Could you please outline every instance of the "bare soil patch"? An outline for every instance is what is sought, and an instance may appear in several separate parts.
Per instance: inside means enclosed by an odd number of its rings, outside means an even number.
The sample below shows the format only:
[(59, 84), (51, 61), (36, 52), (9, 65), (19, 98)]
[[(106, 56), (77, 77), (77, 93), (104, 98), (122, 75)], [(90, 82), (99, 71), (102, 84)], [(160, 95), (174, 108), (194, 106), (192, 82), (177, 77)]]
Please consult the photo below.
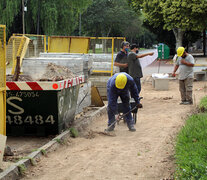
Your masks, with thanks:
[(115, 127), (114, 136), (107, 136), (102, 133), (106, 127), (108, 116), (105, 114), (90, 124), (87, 130), (82, 136), (75, 139), (70, 139), (70, 143), (60, 148), (55, 152), (48, 154), (48, 157), (44, 157), (37, 165), (28, 171), (23, 179), (54, 180), (80, 180), (84, 179), (89, 180), (95, 179), (97, 180), (114, 179), (112, 180), (128, 179), (132, 180), (137, 179), (141, 180), (168, 179), (172, 178), (175, 166), (174, 163), (174, 152), (173, 148), (176, 135), (185, 122), (186, 117), (194, 111), (201, 98), (206, 95), (206, 82), (194, 82), (194, 105), (179, 105), (180, 101), (180, 95), (177, 81), (170, 81), (169, 91), (155, 91), (152, 87), (151, 82), (144, 81), (141, 94), (144, 98), (142, 101), (143, 105), (143, 109), (140, 109), (138, 113), (136, 128), (137, 132), (130, 132), (125, 124), (121, 122)]

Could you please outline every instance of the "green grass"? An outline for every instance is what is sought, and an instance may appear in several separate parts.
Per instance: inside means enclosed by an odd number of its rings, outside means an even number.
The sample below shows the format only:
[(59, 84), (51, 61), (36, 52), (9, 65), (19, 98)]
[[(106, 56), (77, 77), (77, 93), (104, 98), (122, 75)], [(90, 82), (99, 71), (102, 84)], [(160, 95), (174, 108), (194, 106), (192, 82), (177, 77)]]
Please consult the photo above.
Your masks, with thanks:
[(176, 144), (175, 148), (176, 170), (175, 175), (175, 179), (189, 180), (193, 179), (198, 180), (196, 179), (202, 180), (207, 179), (207, 113), (201, 113), (193, 115), (186, 121), (186, 125), (182, 129), (178, 135)]
[(74, 128), (74, 127), (70, 127), (72, 128), (69, 128), (70, 134), (70, 136), (74, 138), (78, 137), (78, 133), (77, 129)]
[(199, 105), (199, 110), (200, 108), (201, 112), (207, 112), (207, 96), (206, 96), (203, 98), (202, 99)]

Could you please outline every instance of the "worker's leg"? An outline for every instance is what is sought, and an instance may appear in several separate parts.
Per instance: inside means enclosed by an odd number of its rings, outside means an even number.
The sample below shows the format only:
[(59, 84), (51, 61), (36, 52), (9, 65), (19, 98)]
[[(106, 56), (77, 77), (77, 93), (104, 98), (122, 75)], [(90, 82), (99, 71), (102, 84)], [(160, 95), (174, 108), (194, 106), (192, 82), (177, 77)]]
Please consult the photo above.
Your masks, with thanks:
[[(115, 122), (115, 115), (117, 108), (117, 103), (118, 95), (116, 94), (111, 93), (110, 89), (111, 88), (107, 86), (107, 93), (108, 105), (107, 109), (108, 117), (108, 126), (109, 126), (113, 123)], [(115, 124), (112, 126), (111, 126), (110, 130), (113, 130), (115, 128)]]
[(138, 90), (138, 94), (140, 94), (141, 90), (141, 81), (139, 77), (135, 77), (137, 78), (134, 78), (134, 80)]
[(185, 81), (186, 95), (186, 101), (190, 103), (188, 104), (192, 104), (193, 102), (192, 94), (193, 86), (193, 78), (187, 78)]
[(186, 101), (186, 94), (185, 81), (183, 80), (179, 80), (179, 88), (181, 96), (181, 101), (184, 102)]
[(132, 117), (131, 112), (129, 113), (128, 112), (131, 110), (130, 101), (129, 93), (125, 94), (120, 94), (120, 97), (122, 101), (124, 108), (124, 112), (122, 113), (126, 114), (124, 113), (128, 113), (126, 116), (124, 117), (126, 117), (127, 125), (130, 130), (133, 128), (134, 128), (134, 122)]

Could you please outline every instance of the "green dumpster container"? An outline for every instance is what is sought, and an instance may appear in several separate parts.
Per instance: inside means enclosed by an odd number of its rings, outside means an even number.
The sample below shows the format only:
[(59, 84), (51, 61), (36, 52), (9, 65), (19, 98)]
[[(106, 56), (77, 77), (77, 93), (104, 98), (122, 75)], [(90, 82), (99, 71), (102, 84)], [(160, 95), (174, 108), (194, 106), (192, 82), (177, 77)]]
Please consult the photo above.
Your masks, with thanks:
[(54, 82), (7, 82), (7, 104), (6, 117), (7, 123), (6, 127), (7, 135), (16, 136), (25, 136), (30, 135), (35, 136), (39, 136), (56, 135), (61, 133), (64, 129), (68, 128), (73, 121), (75, 116), (76, 107), (80, 84), (85, 81), (85, 76), (80, 76), (75, 78)]
[(162, 43), (160, 43), (158, 47), (158, 59), (169, 59), (170, 51), (169, 47), (166, 45)]

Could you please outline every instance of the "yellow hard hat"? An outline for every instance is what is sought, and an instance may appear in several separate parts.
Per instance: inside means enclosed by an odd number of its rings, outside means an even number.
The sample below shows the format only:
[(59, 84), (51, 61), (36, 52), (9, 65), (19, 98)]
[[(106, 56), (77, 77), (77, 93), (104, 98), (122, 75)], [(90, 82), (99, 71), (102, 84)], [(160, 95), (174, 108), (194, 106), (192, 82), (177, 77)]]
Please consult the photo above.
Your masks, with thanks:
[(179, 47), (177, 50), (177, 56), (181, 57), (183, 54), (185, 50), (184, 47)]
[(121, 73), (116, 77), (115, 82), (115, 84), (118, 89), (123, 89), (125, 86), (127, 82), (127, 78), (125, 74)]

